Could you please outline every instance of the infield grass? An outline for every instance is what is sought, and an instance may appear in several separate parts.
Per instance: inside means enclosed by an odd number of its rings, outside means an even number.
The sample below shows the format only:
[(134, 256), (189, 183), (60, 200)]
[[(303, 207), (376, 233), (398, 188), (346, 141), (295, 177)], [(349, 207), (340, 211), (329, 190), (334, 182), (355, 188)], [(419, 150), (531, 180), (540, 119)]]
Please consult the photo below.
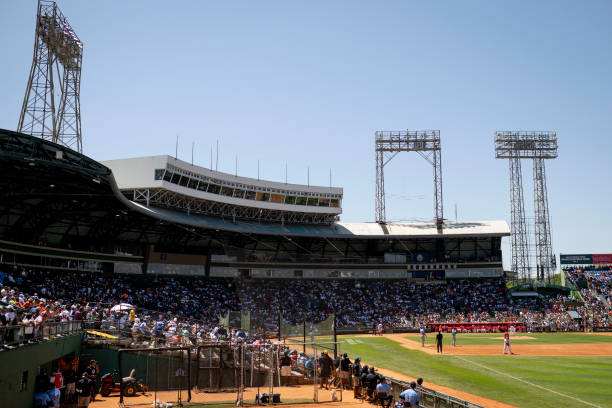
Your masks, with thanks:
[[(593, 334), (569, 333), (517, 333), (515, 336), (511, 336), (512, 343), (525, 344), (581, 344), (604, 343), (612, 343), (612, 336)], [(457, 345), (496, 345), (503, 346), (503, 333), (465, 334), (458, 333), (456, 337), (457, 339)], [(427, 333), (426, 338), (426, 344), (435, 345), (435, 337), (436, 333)], [(452, 344), (452, 335), (449, 333), (443, 333), (443, 344)], [(407, 339), (420, 343), (420, 336), (416, 334), (405, 335)], [(523, 339), (519, 337), (531, 337), (528, 339)]]
[(379, 337), (342, 337), (342, 351), (348, 353), (350, 357), (360, 355), (364, 363), (384, 368), (415, 377), (423, 377), (426, 385), (430, 382), (521, 407), (533, 408), (574, 407), (612, 407), (612, 357), (539, 357), (517, 356), (472, 356), (430, 355), (419, 351), (406, 349), (394, 341)]

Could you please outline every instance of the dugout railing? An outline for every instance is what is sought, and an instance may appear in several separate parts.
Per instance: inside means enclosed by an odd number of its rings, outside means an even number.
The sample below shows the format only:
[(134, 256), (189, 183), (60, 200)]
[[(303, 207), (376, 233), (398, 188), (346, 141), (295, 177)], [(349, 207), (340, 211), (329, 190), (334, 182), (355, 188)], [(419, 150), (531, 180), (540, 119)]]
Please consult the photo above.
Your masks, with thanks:
[[(425, 408), (484, 408), (483, 406), (446, 394), (425, 387), (417, 386), (417, 390), (419, 394), (419, 406)], [(399, 397), (402, 392), (410, 388), (410, 384), (407, 382), (395, 379), (390, 377), (386, 377), (392, 389), (391, 392), (395, 401), (400, 401)]]

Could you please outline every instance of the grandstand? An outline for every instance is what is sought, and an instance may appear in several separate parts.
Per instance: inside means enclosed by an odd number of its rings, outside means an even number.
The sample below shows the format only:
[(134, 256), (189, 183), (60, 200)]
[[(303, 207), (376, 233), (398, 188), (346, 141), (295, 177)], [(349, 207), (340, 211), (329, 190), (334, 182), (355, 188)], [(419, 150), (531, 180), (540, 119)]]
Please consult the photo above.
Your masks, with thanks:
[[(237, 175), (212, 168), (212, 150), (210, 168), (192, 163), (181, 160), (174, 154), (98, 161), (83, 154), (80, 91), (83, 44), (54, 0), (38, 0), (33, 61), (16, 132), (0, 130), (0, 402), (11, 407), (87, 407), (96, 393), (92, 408), (143, 406), (161, 407), (228, 406), (328, 403), (357, 408), (365, 405), (474, 408), (489, 407), (609, 406), (612, 375), (612, 337), (593, 331), (612, 331), (612, 254), (561, 255), (562, 272), (553, 278), (556, 262), (552, 249), (545, 160), (557, 158), (557, 132), (496, 131), (496, 158), (510, 160), (511, 229), (502, 220), (453, 222), (444, 217), (440, 130), (377, 130), (373, 143), (376, 155), (375, 222), (342, 222), (344, 189), (330, 185), (319, 186), (294, 184)], [(386, 217), (385, 169), (399, 152), (415, 152), (433, 166), (434, 214), (431, 222), (389, 222)], [(521, 159), (533, 160), (535, 240), (531, 243), (525, 221)], [(512, 272), (503, 270), (501, 243), (512, 236)], [(535, 249), (535, 264), (530, 262), (530, 247)]]
[(342, 189), (293, 185), (238, 177), (187, 164), (167, 156), (113, 161), (102, 164), (57, 144), (9, 131), (0, 131), (0, 146), (3, 159), (0, 247), (6, 260), (50, 266), (65, 265), (74, 269), (85, 268), (126, 273), (167, 273), (216, 277), (286, 278), (391, 278), (434, 279), (502, 276), (501, 238), (510, 234), (505, 221), (448, 222), (440, 233), (434, 223), (346, 223), (335, 221), (341, 211)]
[[(581, 300), (567, 295), (567, 289), (553, 291), (508, 289), (502, 265), (501, 239), (510, 233), (505, 221), (445, 222), (442, 230), (435, 222), (407, 223), (341, 223), (342, 188), (296, 185), (240, 177), (197, 166), (166, 156), (98, 162), (63, 146), (42, 139), (0, 129), (0, 187), (0, 279), (4, 281), (2, 299), (20, 306), (36, 302), (54, 317), (33, 335), (34, 343), (60, 336), (69, 347), (48, 357), (24, 360), (22, 364), (6, 363), (29, 371), (8, 373), (14, 378), (34, 373), (39, 365), (54, 368), (82, 346), (74, 340), (86, 329), (93, 335), (80, 352), (100, 358), (105, 367), (115, 367), (117, 359), (105, 346), (136, 348), (139, 358), (124, 354), (159, 390), (200, 388), (212, 391), (225, 387), (243, 392), (238, 376), (251, 376), (251, 384), (268, 384), (281, 378), (272, 368), (279, 351), (272, 348), (242, 348), (222, 343), (245, 335), (249, 344), (258, 344), (267, 336), (282, 337), (305, 350), (327, 348), (339, 352), (335, 331), (368, 332), (381, 322), (390, 331), (414, 331), (420, 328), (471, 331), (514, 329), (534, 331), (576, 331), (592, 326), (610, 327), (610, 316), (596, 300), (606, 296), (591, 295), (609, 281), (589, 279)], [(7, 349), (24, 344), (24, 325), (4, 331), (3, 346)], [(189, 370), (190, 384), (161, 383), (176, 370)], [(127, 322), (127, 314), (110, 312), (120, 302), (132, 303), (138, 320)], [(244, 361), (258, 353), (267, 362), (257, 370), (244, 371)], [(241, 322), (232, 332), (219, 330), (219, 321)], [(577, 287), (583, 286), (581, 274), (567, 274)], [(164, 350), (167, 345), (184, 347), (187, 357), (176, 349)], [(187, 362), (193, 359), (199, 368), (191, 372)], [(85, 322), (72, 324), (77, 312)], [(160, 364), (162, 374), (148, 367)], [(309, 373), (302, 364), (303, 381)]]

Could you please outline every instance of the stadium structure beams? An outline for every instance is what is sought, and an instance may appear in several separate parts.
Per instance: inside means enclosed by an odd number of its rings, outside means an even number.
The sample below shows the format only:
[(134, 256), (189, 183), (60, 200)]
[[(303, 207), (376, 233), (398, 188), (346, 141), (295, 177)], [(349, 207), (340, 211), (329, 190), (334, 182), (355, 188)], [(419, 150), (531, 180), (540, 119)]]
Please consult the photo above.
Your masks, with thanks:
[(127, 198), (135, 202), (141, 203), (147, 206), (176, 210), (187, 213), (188, 215), (195, 214), (219, 217), (223, 219), (256, 221), (261, 222), (271, 222), (285, 224), (322, 224), (327, 225), (332, 223), (337, 219), (337, 215), (294, 212), (261, 209), (252, 207), (238, 206), (220, 202), (198, 199), (160, 188), (147, 188), (122, 191)]
[(550, 281), (556, 267), (556, 263), (552, 250), (551, 227), (548, 206), (545, 160), (557, 158), (558, 154), (558, 144), (556, 132), (542, 131), (497, 131), (495, 135), (495, 154), (497, 159), (508, 159), (510, 164), (510, 186), (512, 254), (512, 268), (520, 280), (528, 280), (532, 278), (529, 256), (529, 243), (525, 217), (522, 182), (521, 159), (533, 159), (533, 177), (535, 221), (535, 234), (536, 274), (535, 278), (539, 281)]
[(382, 224), (386, 223), (386, 205), (384, 181), (384, 167), (400, 152), (416, 152), (432, 165), (433, 169), (434, 193), (434, 219), (438, 232), (442, 232), (444, 219), (443, 212), (443, 198), (440, 130), (428, 130), (424, 131), (375, 131), (376, 184), (375, 201), (376, 212), (375, 217), (377, 222)]
[(533, 158), (534, 203), (535, 211), (535, 236), (536, 258), (536, 271), (538, 279), (542, 281), (547, 280), (550, 284), (550, 279), (556, 267), (556, 261), (553, 255), (550, 222), (550, 217), (548, 208), (547, 189), (545, 166), (545, 162), (543, 158)]
[(510, 172), (511, 229), (512, 249), (512, 269), (521, 280), (528, 280), (531, 274), (529, 255), (529, 247), (528, 232), (526, 224), (523, 193), (521, 161), (519, 157), (514, 157), (509, 160)]
[(17, 128), (18, 132), (24, 133), (60, 144), (82, 153), (82, 141), (80, 107), (80, 90), (83, 44), (53, 0), (39, 0), (38, 4), (33, 59)]

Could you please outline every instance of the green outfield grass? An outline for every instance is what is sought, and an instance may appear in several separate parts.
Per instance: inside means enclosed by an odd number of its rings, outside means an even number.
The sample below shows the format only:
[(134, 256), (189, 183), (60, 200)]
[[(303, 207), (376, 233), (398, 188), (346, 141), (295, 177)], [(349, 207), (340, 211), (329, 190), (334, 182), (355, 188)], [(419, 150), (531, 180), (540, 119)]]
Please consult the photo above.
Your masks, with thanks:
[(423, 377), (426, 385), (430, 382), (460, 390), (521, 407), (534, 408), (579, 407), (612, 407), (612, 357), (538, 357), (516, 356), (469, 356), (431, 355), (419, 351), (406, 349), (394, 341), (379, 337), (342, 337), (342, 350), (348, 352), (350, 357), (360, 355), (364, 363), (391, 370), (415, 377)]
[[(512, 343), (523, 344), (580, 344), (603, 343), (612, 343), (612, 336), (592, 334), (568, 333), (517, 333), (516, 336), (525, 336), (534, 338), (532, 339), (511, 339)], [(503, 333), (467, 334), (457, 333), (457, 345), (503, 345)], [(436, 333), (427, 333), (426, 340), (426, 344), (435, 345), (435, 337)], [(452, 335), (449, 333), (443, 333), (443, 344), (452, 344)], [(406, 338), (420, 343), (420, 336), (417, 334), (409, 334)]]

